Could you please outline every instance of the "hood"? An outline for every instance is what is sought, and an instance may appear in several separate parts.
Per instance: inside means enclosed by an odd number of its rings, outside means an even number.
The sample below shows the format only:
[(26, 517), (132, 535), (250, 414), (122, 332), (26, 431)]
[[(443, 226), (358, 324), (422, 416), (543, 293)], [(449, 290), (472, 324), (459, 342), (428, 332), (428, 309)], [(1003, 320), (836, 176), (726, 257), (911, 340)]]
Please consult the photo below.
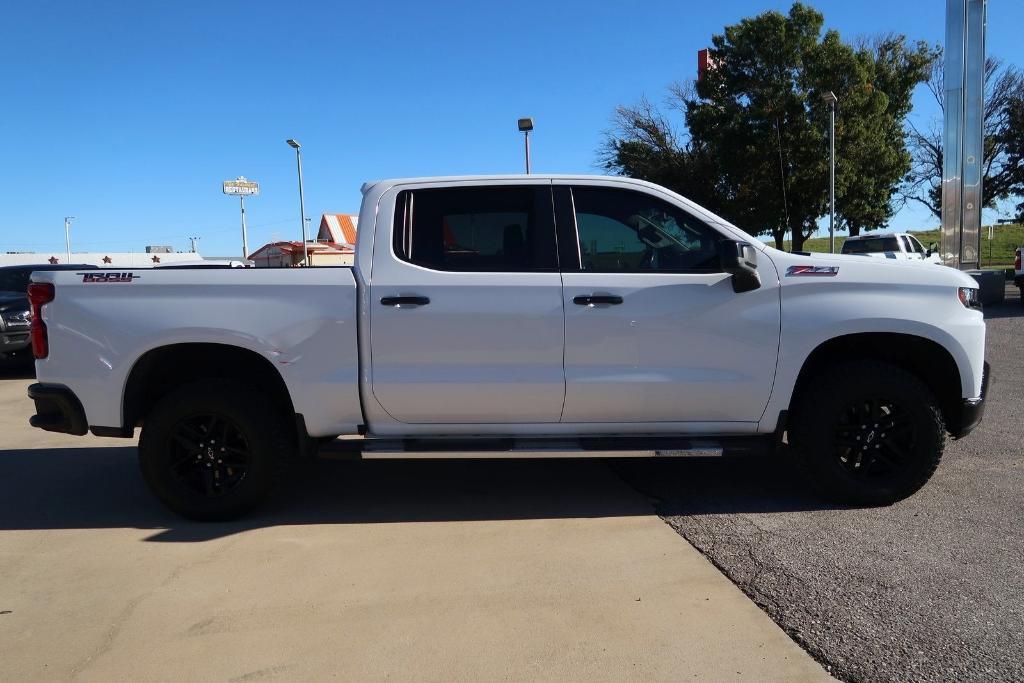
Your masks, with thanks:
[(882, 284), (886, 283), (901, 284), (944, 285), (978, 288), (978, 282), (967, 274), (954, 268), (925, 261), (881, 259), (861, 255), (820, 253), (802, 254), (785, 252), (769, 247), (765, 251), (775, 264), (784, 283), (788, 280), (806, 280), (807, 278), (786, 278), (787, 267), (794, 265), (839, 266), (839, 272), (835, 278), (820, 278), (819, 281), (831, 280), (836, 282), (851, 281)]

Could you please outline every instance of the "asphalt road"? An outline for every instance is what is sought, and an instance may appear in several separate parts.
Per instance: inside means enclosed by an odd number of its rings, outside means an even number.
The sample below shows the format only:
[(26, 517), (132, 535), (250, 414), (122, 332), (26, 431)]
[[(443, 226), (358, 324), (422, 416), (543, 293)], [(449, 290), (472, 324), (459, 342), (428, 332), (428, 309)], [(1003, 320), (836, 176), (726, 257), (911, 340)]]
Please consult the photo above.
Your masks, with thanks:
[(792, 470), (777, 459), (698, 458), (618, 461), (611, 464), (623, 478), (655, 501), (658, 512), (674, 529), (710, 559), (834, 676), (851, 681), (1024, 680), (1024, 312), (1016, 289), (1007, 288), (1007, 303), (988, 310), (988, 355), (993, 374), (985, 420), (971, 436), (950, 444), (934, 479), (915, 496), (891, 507), (868, 509), (836, 509), (809, 495)]

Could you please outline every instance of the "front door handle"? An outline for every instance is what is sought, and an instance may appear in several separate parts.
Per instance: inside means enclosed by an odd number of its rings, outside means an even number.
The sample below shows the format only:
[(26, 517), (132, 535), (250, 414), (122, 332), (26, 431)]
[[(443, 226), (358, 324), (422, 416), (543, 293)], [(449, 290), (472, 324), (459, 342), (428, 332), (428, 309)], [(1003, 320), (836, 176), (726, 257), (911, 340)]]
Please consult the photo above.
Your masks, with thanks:
[(591, 306), (601, 304), (617, 305), (623, 303), (622, 297), (614, 295), (581, 295), (573, 298), (573, 303), (578, 305)]
[(381, 305), (390, 306), (414, 305), (419, 306), (430, 304), (430, 298), (423, 296), (392, 296), (390, 297), (382, 297), (380, 301)]

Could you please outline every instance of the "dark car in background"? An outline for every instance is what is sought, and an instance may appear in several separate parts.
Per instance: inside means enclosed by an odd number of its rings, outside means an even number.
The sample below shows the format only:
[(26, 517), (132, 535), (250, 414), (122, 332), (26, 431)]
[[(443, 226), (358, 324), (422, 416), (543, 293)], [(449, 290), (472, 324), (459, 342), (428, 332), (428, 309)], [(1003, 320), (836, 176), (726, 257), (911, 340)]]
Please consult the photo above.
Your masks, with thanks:
[(23, 361), (27, 363), (31, 358), (30, 345), (30, 309), (27, 292), (31, 274), (36, 271), (98, 269), (98, 266), (81, 264), (55, 264), (44, 263), (0, 267), (0, 362)]

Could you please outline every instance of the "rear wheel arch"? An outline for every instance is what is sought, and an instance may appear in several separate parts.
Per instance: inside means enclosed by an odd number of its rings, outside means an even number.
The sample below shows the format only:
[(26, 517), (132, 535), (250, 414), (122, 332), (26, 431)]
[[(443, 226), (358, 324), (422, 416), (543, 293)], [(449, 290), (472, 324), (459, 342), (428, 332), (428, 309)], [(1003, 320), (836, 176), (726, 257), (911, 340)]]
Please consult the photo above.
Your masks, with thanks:
[(249, 349), (228, 344), (208, 343), (181, 343), (158, 347), (143, 354), (134, 364), (128, 376), (122, 400), (122, 425), (129, 430), (140, 425), (147, 415), (162, 397), (186, 384), (206, 379), (227, 379), (242, 383), (265, 394), (275, 408), (287, 416), (289, 424), (295, 423), (295, 412), (286, 383), (277, 368), (263, 356)]
[(852, 360), (870, 360), (892, 364), (920, 379), (937, 398), (946, 425), (958, 425), (962, 404), (962, 386), (959, 368), (952, 354), (939, 343), (921, 336), (903, 333), (853, 333), (832, 338), (823, 342), (808, 355), (798, 375), (790, 401), (790, 411), (795, 410), (803, 393), (807, 391), (813, 381), (831, 368)]

